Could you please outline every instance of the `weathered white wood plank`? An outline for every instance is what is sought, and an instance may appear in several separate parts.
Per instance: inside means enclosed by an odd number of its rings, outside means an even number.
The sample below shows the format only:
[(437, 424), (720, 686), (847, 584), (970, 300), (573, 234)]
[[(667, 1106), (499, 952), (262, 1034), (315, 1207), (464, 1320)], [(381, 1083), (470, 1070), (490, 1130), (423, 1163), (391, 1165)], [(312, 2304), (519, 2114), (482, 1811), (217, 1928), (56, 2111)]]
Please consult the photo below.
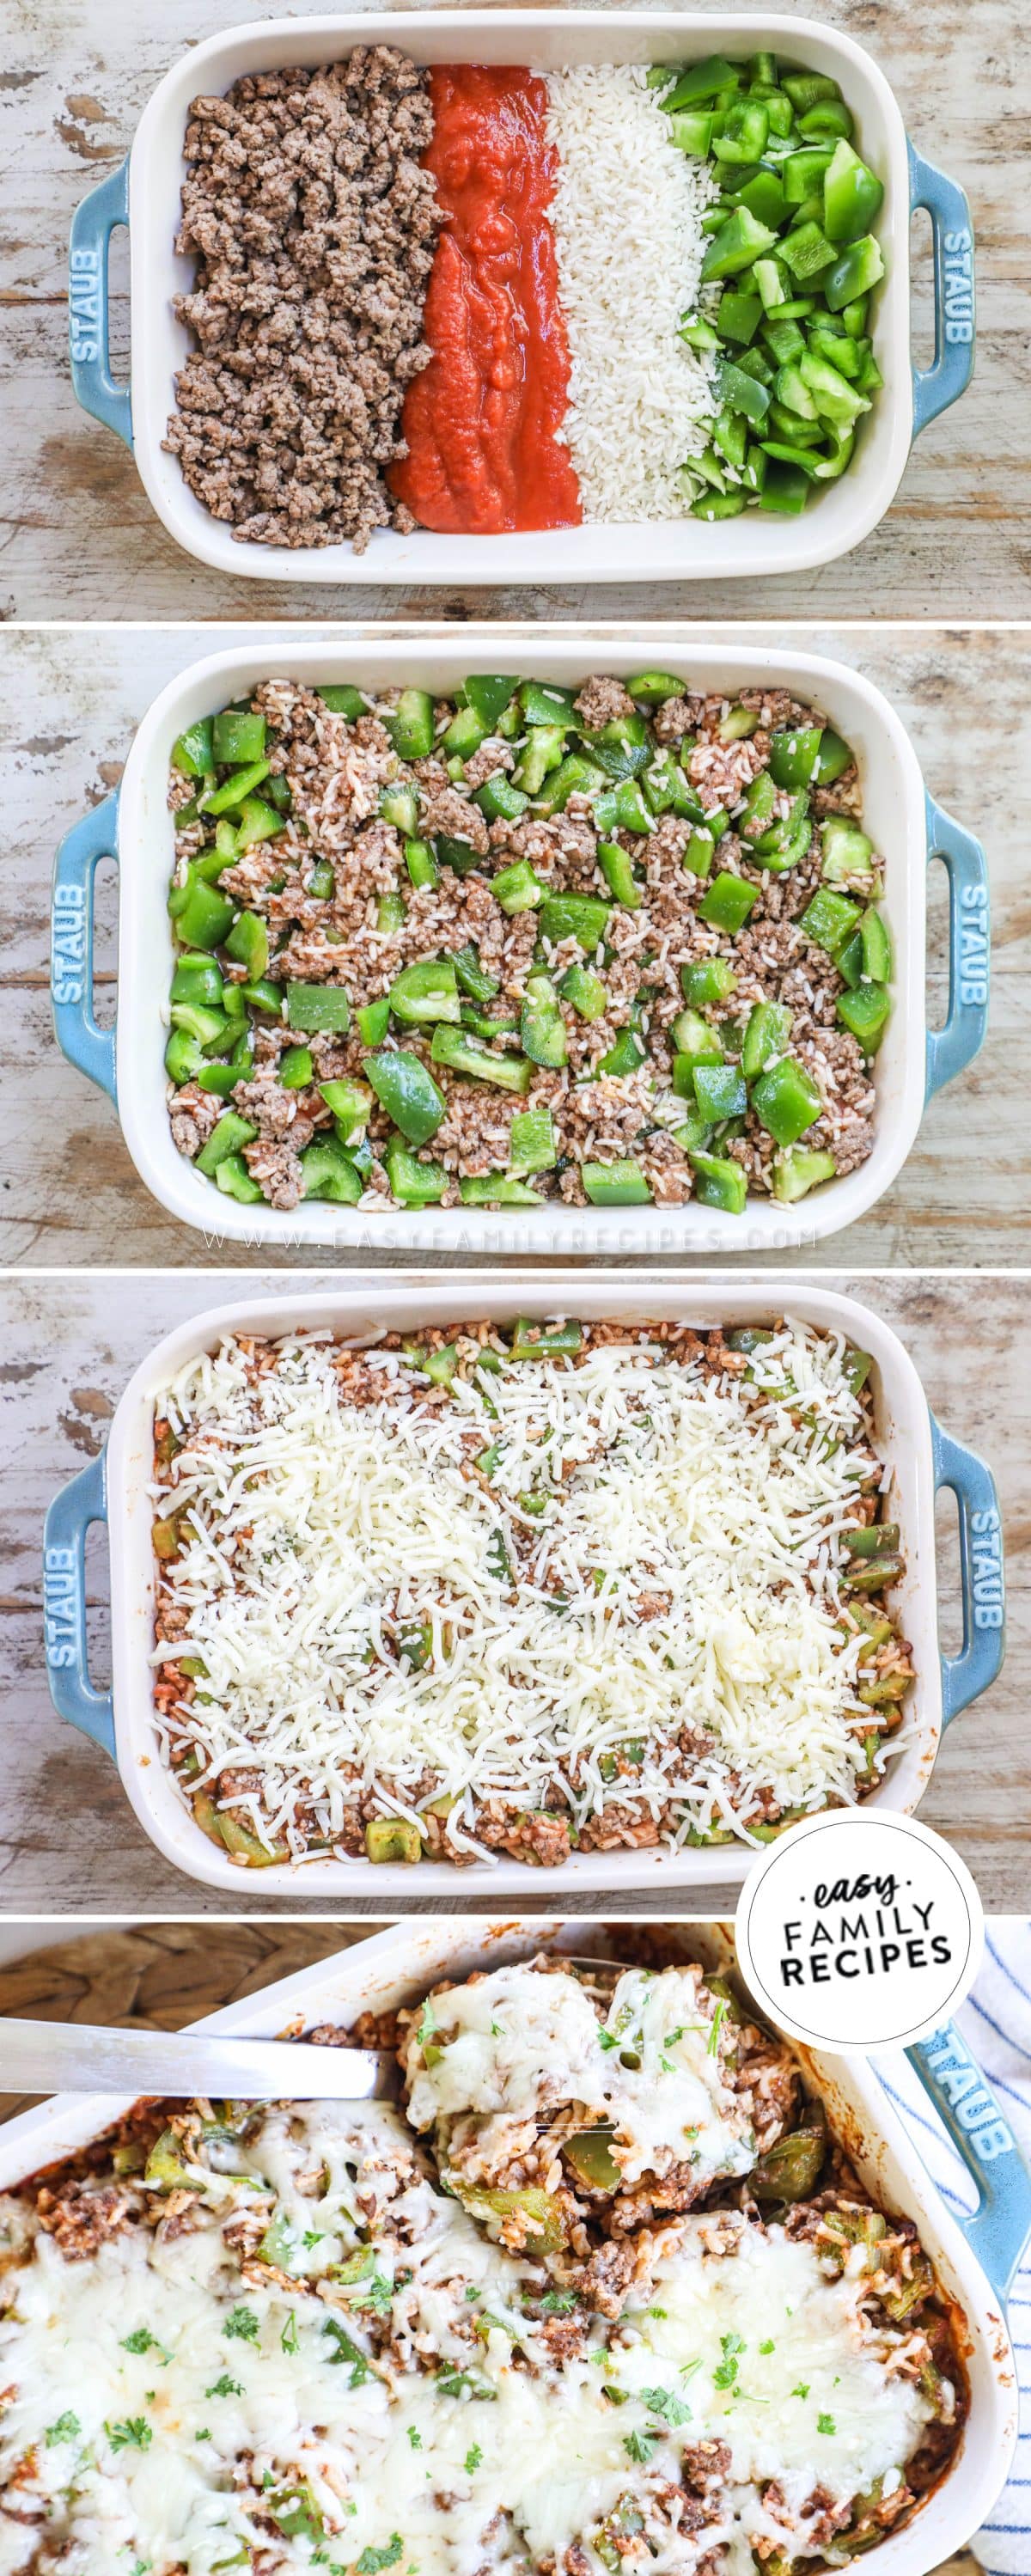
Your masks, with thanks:
[[(1, 1373), (11, 1472), (0, 1511), (0, 1547), (7, 1570), (0, 1605), (0, 1702), (5, 1712), (5, 1792), (0, 1820), (0, 1912), (268, 1913), (268, 1893), (242, 1882), (231, 1910), (159, 1859), (133, 1817), (108, 1757), (59, 1724), (50, 1706), (43, 1664), (40, 1609), (42, 1519), (51, 1494), (101, 1447), (111, 1412), (135, 1364), (167, 1329), (234, 1293), (231, 1277), (178, 1272), (161, 1276), (27, 1274), (0, 1282)], [(1031, 1599), (1026, 1574), (1031, 1535), (1031, 1328), (1023, 1279), (863, 1278), (845, 1272), (826, 1274), (828, 1285), (848, 1290), (894, 1325), (914, 1358), (933, 1409), (951, 1432), (989, 1457), (1000, 1484), (1010, 1583), (1010, 1647), (1000, 1681), (949, 1730), (922, 1815), (949, 1836), (975, 1871), (987, 1910), (1020, 1911), (1027, 1900), (1027, 1817), (1031, 1803), (1031, 1745), (1026, 1720), (1031, 1691)], [(959, 1644), (958, 1554), (952, 1506), (939, 1508), (941, 1634), (947, 1651)], [(107, 1558), (99, 1537), (90, 1557), (90, 1617), (96, 1682), (107, 1673)], [(693, 1896), (689, 1912), (733, 1908), (730, 1892), (714, 1883)], [(662, 1912), (665, 1904), (653, 1896), (605, 1911)], [(290, 1285), (264, 1271), (254, 1277), (257, 1294), (272, 1286), (286, 1298)], [(456, 1883), (452, 1905), (469, 1906), (466, 1888)], [(300, 1273), (296, 1286), (314, 1285), (314, 1273)]]
[[(134, 1173), (110, 1104), (64, 1061), (53, 1039), (46, 985), (47, 913), (52, 853), (62, 832), (117, 779), (136, 723), (163, 682), (214, 645), (211, 629), (7, 630), (0, 638), (0, 756), (6, 775), (4, 909), (9, 923), (0, 952), (0, 1074), (19, 1106), (0, 1150), (8, 1187), (0, 1204), (0, 1258), (17, 1263), (248, 1264), (246, 1246), (215, 1250), (161, 1211)], [(846, 660), (884, 688), (910, 727), (929, 785), (943, 804), (983, 833), (991, 864), (995, 959), (992, 1025), (982, 1057), (929, 1110), (908, 1163), (891, 1192), (848, 1235), (793, 1260), (808, 1263), (1012, 1266), (1031, 1257), (1028, 1102), (1031, 1092), (1031, 1018), (1027, 1006), (1031, 905), (1028, 898), (1025, 820), (1031, 795), (1031, 740), (1024, 715), (1031, 690), (1031, 632), (878, 626), (777, 629), (785, 640)], [(931, 1018), (944, 1017), (947, 995), (944, 878), (938, 869), (932, 877)], [(114, 886), (101, 901), (97, 960), (102, 978), (114, 974)], [(289, 632), (261, 631), (273, 668), (289, 669)], [(605, 667), (605, 639), (593, 627), (583, 666)], [(230, 644), (248, 630), (220, 628), (217, 643)]]
[[(64, 300), (67, 229), (76, 201), (125, 154), (146, 99), (171, 60), (201, 37), (254, 14), (236, 0), (83, 0), (12, 0), (0, 89), (0, 293), (10, 324), (0, 347), (0, 409), (4, 422), (3, 560), (0, 614), (35, 617), (260, 617), (288, 612), (309, 617), (634, 616), (656, 602), (642, 587), (385, 594), (376, 602), (364, 590), (252, 583), (208, 571), (180, 552), (155, 521), (127, 451), (76, 407), (67, 374)], [(1023, 22), (1018, 0), (913, 0), (904, 12), (882, 0), (828, 0), (822, 15), (867, 44), (885, 68), (917, 145), (965, 184), (975, 209), (980, 307), (977, 379), (961, 405), (917, 442), (897, 500), (880, 529), (853, 555), (801, 579), (663, 588), (663, 615), (786, 615), (1023, 616), (1031, 599), (1026, 421), (1031, 359), (1031, 277), (1016, 177), (1028, 130), (1017, 61)], [(921, 240), (914, 305), (919, 348), (929, 337), (929, 253)], [(128, 322), (124, 291), (117, 309), (117, 339), (127, 346)], [(308, 0), (280, 0), (279, 15), (303, 14)], [(388, 21), (392, 8), (368, 1)]]

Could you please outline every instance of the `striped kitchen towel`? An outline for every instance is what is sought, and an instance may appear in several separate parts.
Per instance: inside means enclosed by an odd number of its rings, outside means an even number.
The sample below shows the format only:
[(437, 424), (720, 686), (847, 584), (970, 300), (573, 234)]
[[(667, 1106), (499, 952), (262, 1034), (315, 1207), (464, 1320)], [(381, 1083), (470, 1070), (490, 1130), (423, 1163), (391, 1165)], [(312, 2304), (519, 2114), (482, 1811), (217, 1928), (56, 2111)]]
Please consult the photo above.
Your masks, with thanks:
[[(1031, 1920), (1009, 1916), (988, 1918), (983, 1964), (971, 1996), (955, 2017), (966, 2041), (995, 2089), (1017, 2141), (1031, 2166)], [(990, 2576), (1031, 2576), (1031, 2247), (1011, 2292), (1008, 2311), (1020, 2382), (1020, 2434), (1012, 2475), (980, 2531), (971, 2537), (970, 2546)], [(903, 2054), (890, 2054), (875, 2061), (890, 2094), (914, 2137), (924, 2162), (948, 2206), (958, 2215), (976, 2207), (975, 2188)]]

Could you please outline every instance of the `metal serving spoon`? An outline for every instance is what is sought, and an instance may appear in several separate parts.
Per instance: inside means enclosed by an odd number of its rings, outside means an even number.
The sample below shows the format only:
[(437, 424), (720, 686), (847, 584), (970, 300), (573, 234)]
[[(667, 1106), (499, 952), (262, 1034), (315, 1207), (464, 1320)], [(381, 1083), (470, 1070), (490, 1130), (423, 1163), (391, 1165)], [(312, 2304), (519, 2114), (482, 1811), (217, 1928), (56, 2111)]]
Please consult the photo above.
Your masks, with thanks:
[(6, 2091), (59, 2091), (217, 2099), (391, 2099), (399, 2089), (400, 2069), (388, 2053), (349, 2047), (321, 2046), (202, 2030), (170, 2033), (0, 2018), (0, 2084)]
[[(0, 2085), (6, 2091), (77, 2091), (179, 2098), (396, 2100), (400, 2087), (400, 2070), (392, 2055), (380, 2051), (266, 2039), (204, 2030), (169, 2033), (0, 2017)], [(571, 1967), (619, 1974), (621, 1962), (562, 1952)]]

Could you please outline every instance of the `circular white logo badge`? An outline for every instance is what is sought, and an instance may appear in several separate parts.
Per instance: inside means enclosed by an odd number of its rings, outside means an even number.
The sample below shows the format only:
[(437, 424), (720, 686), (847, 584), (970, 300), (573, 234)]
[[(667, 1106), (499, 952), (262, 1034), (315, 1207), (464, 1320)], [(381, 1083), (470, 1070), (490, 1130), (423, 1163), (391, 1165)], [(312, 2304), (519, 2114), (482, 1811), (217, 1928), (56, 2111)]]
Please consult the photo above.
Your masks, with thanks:
[(908, 1816), (842, 1810), (803, 1821), (771, 1846), (745, 1883), (737, 1909), (736, 1932), (740, 1968), (760, 2008), (790, 2036), (835, 2054), (905, 2046), (939, 2027), (967, 1995), (980, 1965), (984, 1916), (972, 1874), (940, 1836)]

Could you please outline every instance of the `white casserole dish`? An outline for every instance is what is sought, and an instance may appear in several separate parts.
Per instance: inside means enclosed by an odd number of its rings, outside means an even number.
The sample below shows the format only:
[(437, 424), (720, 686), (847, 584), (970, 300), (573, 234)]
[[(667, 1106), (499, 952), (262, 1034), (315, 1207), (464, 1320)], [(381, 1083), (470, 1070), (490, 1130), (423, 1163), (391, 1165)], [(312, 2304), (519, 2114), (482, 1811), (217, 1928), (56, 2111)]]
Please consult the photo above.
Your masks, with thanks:
[[(970, 2414), (949, 2471), (905, 2526), (865, 2556), (877, 2576), (921, 2576), (966, 2544), (1005, 2484), (1016, 2440), (1019, 2389), (1004, 2313), (1005, 2292), (1031, 2223), (1031, 2188), (1026, 2170), (983, 2079), (978, 2076), (985, 2126), (964, 2131), (951, 2115), (947, 2090), (933, 2068), (947, 2034), (937, 2034), (911, 2057), (978, 2185), (982, 2206), (972, 2222), (957, 2222), (940, 2200), (871, 2062), (797, 2052), (828, 2112), (831, 2126), (875, 2198), (914, 2220), (950, 2302), (969, 2382)], [(205, 2019), (200, 2028), (271, 2037), (417, 2000), (438, 1979), (532, 1955), (543, 1945), (591, 1953), (610, 1946), (600, 1925), (580, 1919), (510, 1917), (497, 1924), (459, 1916), (392, 1927)], [(0, 2135), (0, 2189), (8, 2189), (77, 2149), (131, 2108), (131, 2100), (66, 2094), (51, 2099), (9, 2123)], [(732, 1950), (728, 1938), (712, 1923), (688, 1926), (687, 1953), (724, 1966)], [(967, 2060), (962, 2042), (952, 2037), (961, 2060)]]
[[(983, 849), (931, 799), (907, 733), (889, 702), (863, 675), (814, 654), (715, 639), (708, 628), (585, 630), (494, 626), (415, 634), (403, 640), (292, 643), (281, 658), (265, 642), (207, 656), (169, 683), (150, 707), (133, 740), (120, 788), (67, 834), (57, 856), (53, 905), (53, 997), (57, 1036), (66, 1054), (116, 1099), (129, 1152), (146, 1186), (170, 1213), (216, 1240), (324, 1246), (376, 1255), (384, 1250), (605, 1256), (774, 1252), (819, 1241), (865, 1214), (896, 1178), (914, 1141), (925, 1101), (975, 1055), (985, 1032), (988, 1002), (988, 879)], [(167, 904), (175, 840), (166, 801), (170, 750), (184, 726), (254, 687), (281, 659), (287, 673), (310, 683), (351, 680), (375, 688), (413, 681), (439, 693), (451, 690), (472, 670), (521, 672), (577, 685), (595, 668), (626, 676), (650, 667), (669, 669), (695, 686), (731, 695), (765, 681), (813, 702), (851, 744), (860, 765), (866, 827), (886, 860), (884, 910), (894, 952), (894, 1009), (877, 1059), (875, 1149), (864, 1165), (788, 1209), (756, 1195), (738, 1219), (690, 1201), (682, 1207), (583, 1209), (545, 1201), (540, 1211), (349, 1209), (310, 1200), (291, 1212), (238, 1204), (220, 1193), (175, 1148), (166, 1109), (164, 1058), (173, 949)], [(91, 1016), (92, 873), (104, 854), (118, 858), (121, 874), (117, 1029), (101, 1032)], [(927, 1031), (925, 991), (926, 876), (930, 857), (941, 857), (950, 877), (950, 1015), (943, 1030)]]
[[(154, 1395), (176, 1371), (229, 1330), (277, 1336), (300, 1327), (331, 1325), (340, 1337), (361, 1345), (395, 1329), (407, 1332), (486, 1314), (504, 1324), (519, 1315), (678, 1319), (695, 1326), (763, 1321), (786, 1310), (806, 1322), (840, 1332), (872, 1354), (877, 1430), (895, 1482), (907, 1571), (896, 1595), (918, 1672), (906, 1729), (909, 1738), (868, 1803), (913, 1813), (928, 1785), (944, 1725), (995, 1677), (1003, 1652), (1002, 1557), (995, 1487), (987, 1469), (938, 1430), (911, 1359), (890, 1327), (854, 1300), (793, 1280), (678, 1282), (669, 1275), (529, 1272), (385, 1275), (303, 1296), (243, 1297), (192, 1319), (163, 1340), (136, 1371), (114, 1414), (106, 1452), (57, 1497), (48, 1516), (45, 1545), (48, 1677), (56, 1708), (111, 1753), (137, 1818), (167, 1860), (205, 1885), (239, 1892), (241, 1869), (202, 1834), (158, 1756), (152, 1722), (153, 1557), (151, 1547)], [(507, 1857), (458, 1871), (450, 1863), (388, 1864), (320, 1858), (296, 1868), (277, 1862), (254, 1874), (262, 1897), (346, 1903), (349, 1897), (395, 1902), (459, 1902), (464, 1888), (500, 1898), (533, 1889), (567, 1889), (570, 1895), (741, 1882), (755, 1851), (743, 1844), (668, 1851), (577, 1852), (559, 1869), (533, 1868)], [(976, 1592), (965, 1574), (964, 1654), (952, 1660), (938, 1656), (934, 1496), (942, 1482), (955, 1489), (965, 1530), (973, 1517), (992, 1520), (997, 1573)], [(112, 1693), (92, 1693), (86, 1660), (83, 1545), (87, 1522), (107, 1516), (111, 1527)]]
[[(72, 375), (80, 401), (131, 445), (149, 499), (165, 527), (188, 553), (223, 572), (266, 580), (383, 585), (457, 585), (760, 577), (824, 564), (858, 544), (880, 520), (898, 488), (914, 432), (959, 396), (973, 366), (973, 240), (964, 192), (915, 154), (890, 85), (870, 55), (849, 36), (818, 21), (763, 12), (499, 9), (402, 11), (383, 17), (335, 13), (228, 28), (194, 46), (164, 77), (144, 110), (128, 160), (79, 209), (72, 231), (70, 292)], [(887, 271), (877, 297), (874, 344), (884, 383), (847, 472), (791, 521), (758, 510), (711, 526), (695, 520), (605, 525), (485, 538), (378, 531), (363, 555), (348, 543), (294, 550), (236, 541), (186, 487), (177, 461), (160, 446), (190, 336), (175, 320), (170, 299), (190, 286), (192, 265), (173, 252), (184, 172), (183, 143), (189, 105), (198, 93), (220, 94), (247, 71), (317, 65), (386, 39), (421, 64), (454, 61), (521, 64), (544, 71), (583, 61), (684, 62), (721, 50), (738, 57), (765, 48), (838, 80), (855, 119), (855, 142), (886, 185), (877, 227)], [(935, 229), (936, 347), (934, 369), (914, 376), (910, 351), (909, 218), (917, 205), (928, 208)], [(109, 370), (106, 306), (107, 244), (114, 223), (130, 229), (132, 322), (131, 391), (115, 386)]]

